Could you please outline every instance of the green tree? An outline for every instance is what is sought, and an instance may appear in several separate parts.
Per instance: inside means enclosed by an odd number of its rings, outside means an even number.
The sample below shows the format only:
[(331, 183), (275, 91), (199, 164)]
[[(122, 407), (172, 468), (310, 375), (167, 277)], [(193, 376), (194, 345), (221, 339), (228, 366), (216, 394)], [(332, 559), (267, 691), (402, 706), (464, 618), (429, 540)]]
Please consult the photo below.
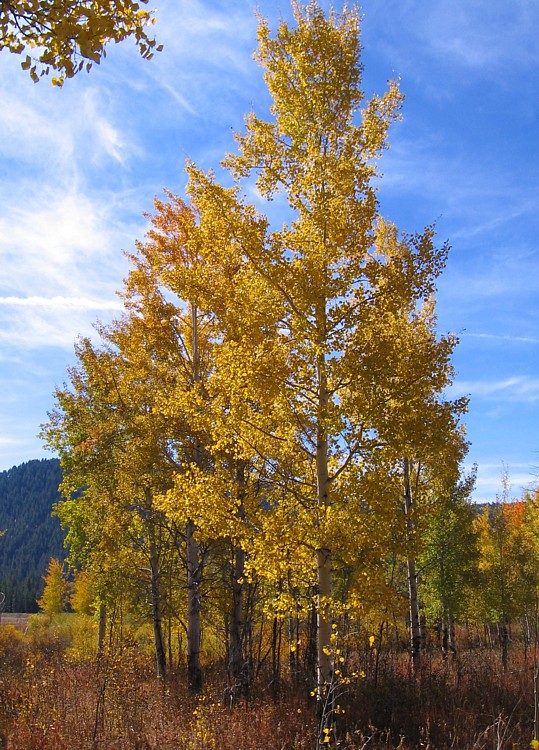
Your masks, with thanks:
[(422, 581), (422, 594), (426, 616), (430, 622), (441, 627), (442, 654), (455, 653), (454, 624), (466, 614), (470, 601), (475, 595), (475, 584), (477, 580), (479, 551), (474, 523), (477, 513), (470, 500), (475, 480), (475, 471), (455, 484), (443, 485), (438, 490), (442, 496), (438, 507), (428, 520), (425, 531), (425, 544), (419, 559)]
[[(165, 542), (159, 532), (161, 519), (153, 504), (153, 492), (166, 478), (153, 419), (161, 420), (159, 414), (149, 409), (151, 386), (147, 381), (138, 381), (138, 387), (133, 387), (133, 379), (140, 376), (126, 356), (120, 356), (112, 346), (96, 349), (87, 338), (77, 344), (78, 365), (70, 369), (71, 387), (65, 386), (56, 392), (58, 408), (49, 415), (50, 421), (42, 430), (49, 445), (58, 451), (64, 473), (62, 491), (66, 500), (56, 506), (56, 511), (63, 525), (69, 526), (67, 542), (71, 547), (71, 560), (95, 572), (98, 595), (103, 603), (113, 605), (117, 592), (124, 591), (129, 583), (133, 592), (138, 587), (148, 586), (151, 618), (154, 626), (157, 673), (165, 676), (165, 655), (162, 632), (161, 599), (159, 592), (161, 558)], [(127, 577), (124, 570), (132, 571)]]
[(497, 625), (504, 669), (508, 667), (509, 627), (511, 622), (524, 615), (529, 604), (534, 598), (533, 586), (529, 586), (529, 574), (533, 569), (535, 553), (531, 539), (526, 504), (524, 500), (511, 502), (508, 498), (508, 478), (506, 473), (503, 478), (503, 493), (496, 503), (486, 507), (482, 514), (477, 518), (475, 525), (479, 548), (480, 589), (478, 595), (480, 613), (486, 622)]

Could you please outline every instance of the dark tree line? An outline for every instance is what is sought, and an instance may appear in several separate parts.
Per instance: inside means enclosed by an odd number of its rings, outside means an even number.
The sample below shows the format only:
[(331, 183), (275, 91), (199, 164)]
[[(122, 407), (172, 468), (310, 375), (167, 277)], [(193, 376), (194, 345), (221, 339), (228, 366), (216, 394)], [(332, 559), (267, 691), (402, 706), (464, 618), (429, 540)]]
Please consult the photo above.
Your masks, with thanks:
[(64, 535), (57, 518), (51, 515), (53, 504), (60, 499), (58, 488), (61, 481), (61, 471), (58, 459), (32, 460), (0, 473), (0, 528), (4, 533), (0, 540), (0, 591), (5, 594), (4, 612), (36, 612), (38, 608), (36, 601), (42, 594), (44, 584), (42, 577), (46, 572), (50, 557), (64, 558)]

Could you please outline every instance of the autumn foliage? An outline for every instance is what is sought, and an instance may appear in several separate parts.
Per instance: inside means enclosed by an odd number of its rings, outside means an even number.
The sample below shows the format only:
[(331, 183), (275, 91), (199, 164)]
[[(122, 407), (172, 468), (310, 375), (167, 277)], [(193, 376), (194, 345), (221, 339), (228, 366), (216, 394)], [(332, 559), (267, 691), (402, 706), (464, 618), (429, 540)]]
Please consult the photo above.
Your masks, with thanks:
[[(229, 709), (266, 692), (277, 702), (291, 689), (298, 711), (287, 719), (294, 737), (279, 736), (278, 747), (301, 747), (303, 711), (311, 712), (312, 742), (317, 748), (343, 741), (367, 742), (369, 722), (391, 742), (393, 724), (375, 710), (382, 685), (412, 676), (408, 689), (422, 702), (426, 610), (443, 631), (444, 657), (455, 652), (455, 624), (474, 614), (459, 592), (472, 585), (472, 569), (500, 582), (494, 601), (478, 603), (474, 621), (505, 627), (515, 612), (505, 549), (513, 557), (519, 544), (533, 544), (516, 509), (501, 519), (472, 520), (469, 499), (474, 477), (459, 476), (467, 447), (462, 422), (467, 400), (447, 398), (455, 336), (436, 332), (435, 285), (445, 265), (449, 247), (437, 245), (433, 226), (415, 234), (404, 234), (380, 214), (375, 182), (391, 124), (400, 116), (402, 97), (394, 81), (382, 95), (364, 99), (357, 10), (325, 16), (317, 3), (294, 4), (295, 25), (282, 22), (274, 35), (260, 18), (258, 56), (272, 100), (269, 119), (249, 113), (244, 132), (237, 135), (238, 152), (225, 157), (223, 182), (189, 162), (186, 195), (157, 198), (146, 237), (129, 257), (132, 266), (122, 292), (126, 312), (110, 325), (97, 327), (100, 343), (80, 339), (66, 385), (56, 390), (57, 405), (43, 429), (44, 439), (62, 458), (64, 498), (55, 510), (67, 531), (71, 566), (83, 571), (78, 596), (98, 620), (98, 676), (107, 654), (125, 668), (123, 626), (148, 628), (132, 637), (151, 642), (157, 678), (166, 686), (184, 665), (197, 723), (224, 721), (224, 710), (200, 702), (205, 681), (221, 687), (220, 705)], [(270, 223), (262, 208), (278, 194), (283, 198), (283, 224)], [(217, 740), (203, 728), (198, 747), (214, 747)], [(440, 680), (448, 687), (456, 677), (440, 662)]]
[(15, 54), (26, 53), (21, 65), (35, 82), (52, 70), (59, 75), (51, 77), (53, 85), (61, 86), (64, 81), (84, 69), (88, 71), (106, 55), (106, 45), (112, 42), (116, 43), (130, 37), (134, 38), (143, 58), (149, 59), (160, 46), (148, 34), (146, 27), (152, 20), (152, 13), (144, 8), (148, 0), (114, 2), (107, 0), (16, 0), (7, 0), (0, 3), (0, 50), (6, 49)]

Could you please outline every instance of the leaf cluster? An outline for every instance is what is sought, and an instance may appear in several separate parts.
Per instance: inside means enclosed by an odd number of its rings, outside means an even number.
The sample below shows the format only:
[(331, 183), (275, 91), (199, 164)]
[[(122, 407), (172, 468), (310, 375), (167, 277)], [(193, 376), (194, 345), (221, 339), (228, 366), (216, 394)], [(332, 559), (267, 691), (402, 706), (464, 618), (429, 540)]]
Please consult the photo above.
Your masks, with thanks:
[(34, 83), (51, 71), (59, 74), (52, 77), (53, 85), (61, 86), (66, 78), (70, 78), (83, 69), (89, 71), (94, 63), (99, 64), (102, 58), (106, 56), (106, 45), (111, 42), (118, 43), (129, 37), (134, 37), (142, 58), (151, 59), (155, 51), (163, 48), (148, 34), (147, 27), (153, 20), (151, 12), (143, 8), (147, 1), (124, 0), (117, 2), (110, 0), (1, 0), (0, 5), (0, 48), (20, 55), (27, 53), (20, 67), (28, 71)]

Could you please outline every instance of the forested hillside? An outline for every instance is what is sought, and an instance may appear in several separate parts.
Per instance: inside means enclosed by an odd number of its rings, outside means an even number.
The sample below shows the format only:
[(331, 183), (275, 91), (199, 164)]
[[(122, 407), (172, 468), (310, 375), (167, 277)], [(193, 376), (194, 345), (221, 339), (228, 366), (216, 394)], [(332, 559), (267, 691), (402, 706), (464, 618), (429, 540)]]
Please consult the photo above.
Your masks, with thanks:
[(49, 560), (52, 556), (63, 558), (63, 533), (57, 518), (51, 516), (52, 505), (59, 499), (58, 486), (61, 480), (61, 471), (58, 459), (33, 460), (0, 473), (0, 529), (6, 531), (0, 539), (0, 591), (5, 594), (5, 612), (37, 612), (36, 598), (40, 596), (43, 588), (42, 576), (46, 571)]

